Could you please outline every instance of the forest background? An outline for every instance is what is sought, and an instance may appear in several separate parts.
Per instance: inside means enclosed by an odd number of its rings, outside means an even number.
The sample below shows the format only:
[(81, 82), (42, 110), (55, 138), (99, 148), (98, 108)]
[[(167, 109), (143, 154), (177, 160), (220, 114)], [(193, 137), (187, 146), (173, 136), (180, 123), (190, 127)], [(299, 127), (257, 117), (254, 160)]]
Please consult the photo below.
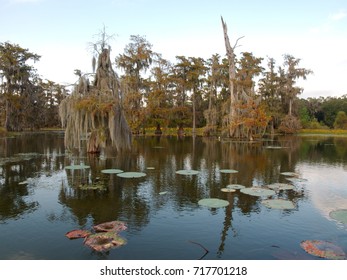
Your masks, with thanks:
[[(279, 129), (284, 118), (290, 114), (299, 120), (302, 128), (344, 128), (346, 107), (346, 96), (342, 95), (345, 90), (341, 68), (332, 67), (336, 57), (342, 66), (345, 60), (339, 49), (343, 49), (343, 39), (346, 11), (340, 1), (310, 1), (300, 2), (300, 10), (296, 1), (269, 6), (255, 1), (246, 5), (232, 1), (219, 1), (213, 4), (191, 1), (183, 6), (179, 3), (162, 5), (154, 1), (106, 2), (101, 5), (91, 5), (91, 1), (86, 1), (81, 5), (80, 1), (12, 0), (1, 0), (5, 11), (1, 21), (12, 22), (0, 35), (1, 51), (12, 58), (14, 64), (9, 67), (2, 54), (1, 64), (0, 115), (1, 126), (10, 131), (60, 126), (58, 107), (61, 100), (73, 90), (70, 86), (42, 77), (34, 67), (47, 57), (48, 50), (54, 52), (56, 58), (66, 65), (66, 72), (56, 62), (43, 72), (52, 78), (52, 73), (72, 73), (71, 64), (76, 63), (76, 68), (80, 67), (76, 53), (76, 38), (89, 38), (98, 22), (102, 19), (109, 21), (112, 13), (112, 21), (118, 25), (117, 33), (135, 29), (149, 34), (154, 39), (154, 31), (160, 32), (161, 41), (155, 40), (155, 46), (166, 46), (162, 51), (167, 55), (167, 48), (178, 53), (168, 59), (156, 52), (145, 36), (131, 35), (122, 53), (115, 48), (120, 39), (117, 35), (107, 43), (112, 45), (113, 67), (120, 77), (123, 93), (122, 104), (129, 124), (134, 132), (153, 130), (159, 124), (164, 131), (179, 126), (195, 128), (198, 133), (218, 134), (223, 132), (228, 112), (228, 95), (229, 87), (226, 55), (219, 47), (224, 46), (218, 18), (222, 10), (232, 28), (230, 33), (233, 45), (238, 38), (235, 86), (240, 94), (252, 95), (252, 100), (260, 101), (260, 109), (267, 119), (272, 119), (272, 128)], [(326, 88), (321, 87), (323, 97), (307, 97), (313, 90), (303, 91), (303, 78), (315, 83), (319, 93), (319, 82), (322, 81), (342, 97), (327, 96)], [(75, 81), (81, 77), (86, 78), (92, 83), (93, 77), (91, 70), (75, 70)], [(315, 60), (294, 56), (309, 45), (311, 53), (315, 54)], [(289, 47), (280, 59), (277, 53), (279, 40)], [(264, 48), (266, 42), (274, 46), (267, 50), (268, 56), (259, 56), (259, 50)], [(55, 39), (64, 32), (68, 51)], [(71, 15), (63, 21), (53, 15), (53, 11)], [(199, 56), (207, 44), (211, 52), (209, 56)], [(183, 45), (191, 47), (190, 55), (182, 55)], [(136, 48), (145, 50), (145, 55), (136, 52)], [(21, 44), (12, 43), (7, 39), (16, 39)], [(87, 48), (91, 58), (94, 54), (92, 48)], [(83, 57), (87, 64), (91, 65), (89, 57)], [(41, 42), (41, 34), (45, 34), (45, 43)], [(269, 32), (273, 33), (275, 40), (268, 36)], [(80, 53), (84, 53), (85, 46), (81, 46)], [(92, 7), (94, 17), (89, 17)], [(25, 49), (29, 41), (31, 49)], [(39, 55), (33, 53), (36, 49), (40, 51)], [(34, 18), (36, 12), (42, 16)], [(163, 24), (153, 26), (156, 21)], [(26, 28), (33, 28), (29, 34)], [(145, 21), (149, 16), (152, 21)], [(69, 30), (63, 26), (71, 26)], [(300, 34), (295, 37), (293, 32)]]

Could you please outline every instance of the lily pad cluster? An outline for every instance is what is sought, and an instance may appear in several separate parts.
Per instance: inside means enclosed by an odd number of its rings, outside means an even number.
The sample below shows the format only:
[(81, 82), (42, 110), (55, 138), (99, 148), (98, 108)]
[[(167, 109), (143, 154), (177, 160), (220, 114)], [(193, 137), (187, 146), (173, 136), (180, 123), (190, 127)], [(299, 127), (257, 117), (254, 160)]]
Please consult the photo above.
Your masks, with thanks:
[(119, 235), (120, 232), (127, 229), (127, 227), (125, 223), (121, 221), (110, 221), (93, 226), (92, 231), (79, 229), (70, 231), (65, 234), (66, 238), (73, 239), (84, 238), (84, 245), (89, 247), (96, 251), (101, 252), (105, 251), (122, 246), (126, 244), (126, 239), (125, 239)]

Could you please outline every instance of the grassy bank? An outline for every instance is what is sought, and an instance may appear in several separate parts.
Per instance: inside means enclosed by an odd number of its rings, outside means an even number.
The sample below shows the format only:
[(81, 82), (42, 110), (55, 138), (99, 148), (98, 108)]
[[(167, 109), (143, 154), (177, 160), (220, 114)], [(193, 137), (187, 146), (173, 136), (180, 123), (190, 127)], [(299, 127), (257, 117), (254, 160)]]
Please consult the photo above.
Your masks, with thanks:
[(324, 135), (340, 135), (347, 136), (347, 130), (337, 129), (301, 129), (299, 132), (299, 134), (307, 134)]

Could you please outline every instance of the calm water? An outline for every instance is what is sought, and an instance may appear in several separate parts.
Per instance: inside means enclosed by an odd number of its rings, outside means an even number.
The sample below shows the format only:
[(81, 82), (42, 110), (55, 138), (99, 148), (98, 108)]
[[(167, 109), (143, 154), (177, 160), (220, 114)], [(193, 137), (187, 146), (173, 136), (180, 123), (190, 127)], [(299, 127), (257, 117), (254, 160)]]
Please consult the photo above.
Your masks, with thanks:
[[(333, 242), (347, 252), (347, 227), (329, 218), (329, 212), (336, 209), (347, 209), (347, 138), (338, 137), (310, 136), (280, 138), (251, 144), (203, 138), (143, 137), (134, 139), (132, 153), (94, 157), (83, 155), (79, 156), (65, 153), (62, 133), (45, 133), (29, 133), (14, 137), (0, 139), (0, 259), (201, 259), (315, 259), (301, 249), (300, 242), (307, 239), (319, 239)], [(64, 233), (74, 229), (90, 229), (94, 224), (120, 219), (128, 224), (128, 229), (120, 234), (128, 240), (125, 246), (102, 253), (94, 251), (83, 245), (83, 239), (69, 240)], [(277, 182), (290, 183), (280, 172), (294, 171), (307, 181), (295, 183), (295, 189), (278, 193), (274, 196), (291, 200), (296, 206), (294, 210), (279, 210), (266, 208), (261, 202), (263, 198), (248, 196), (237, 191), (233, 193), (224, 193), (219, 190), (231, 183), (253, 186), (260, 186)], [(103, 174), (101, 170), (109, 168), (145, 172), (148, 176), (137, 179), (124, 179), (115, 175)], [(214, 209), (198, 206), (198, 200), (213, 197), (228, 200), (230, 204), (227, 208)], [(181, 169), (193, 169), (201, 171), (199, 175), (185, 176), (174, 173)], [(64, 166), (81, 163), (91, 166), (86, 170), (65, 170)], [(82, 190), (80, 185), (93, 183), (106, 188), (100, 190)], [(222, 174), (219, 169), (234, 169), (240, 171), (235, 174)], [(268, 146), (282, 146), (282, 149), (269, 149)], [(203, 246), (209, 251), (206, 255)]]

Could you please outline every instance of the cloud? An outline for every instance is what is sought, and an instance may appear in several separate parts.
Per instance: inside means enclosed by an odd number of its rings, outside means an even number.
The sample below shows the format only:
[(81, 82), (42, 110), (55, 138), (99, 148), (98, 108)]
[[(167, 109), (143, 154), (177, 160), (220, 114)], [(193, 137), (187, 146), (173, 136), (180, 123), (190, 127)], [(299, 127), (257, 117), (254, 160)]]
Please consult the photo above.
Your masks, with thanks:
[(330, 15), (329, 18), (330, 19), (334, 21), (337, 21), (342, 19), (346, 17), (347, 15), (346, 11), (342, 10), (338, 12)]

